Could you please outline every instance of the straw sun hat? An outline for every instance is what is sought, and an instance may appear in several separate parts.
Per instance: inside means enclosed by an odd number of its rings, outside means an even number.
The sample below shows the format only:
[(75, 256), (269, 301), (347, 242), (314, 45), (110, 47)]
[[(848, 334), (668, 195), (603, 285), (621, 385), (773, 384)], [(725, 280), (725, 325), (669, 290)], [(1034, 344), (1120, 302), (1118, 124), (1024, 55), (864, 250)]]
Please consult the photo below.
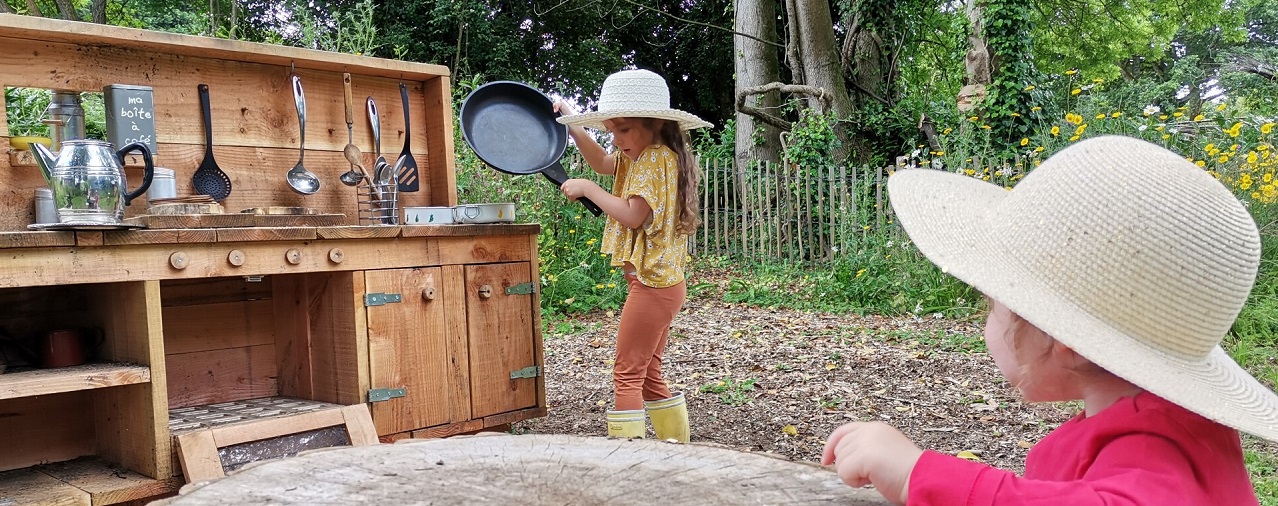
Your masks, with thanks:
[(656, 73), (646, 70), (625, 70), (609, 75), (604, 81), (598, 104), (598, 111), (556, 118), (559, 123), (568, 125), (604, 129), (603, 121), (623, 117), (636, 117), (655, 118), (676, 121), (683, 130), (710, 127), (714, 126), (690, 113), (671, 108), (669, 91), (665, 80)]
[(1219, 346), (1244, 304), (1257, 274), (1261, 242), (1254, 220), (1231, 192), (1207, 173), (1174, 153), (1150, 143), (1125, 137), (1105, 136), (1078, 142), (1046, 160), (1011, 191), (968, 177), (943, 171), (920, 169), (899, 171), (888, 180), (891, 203), (901, 223), (921, 251), (939, 267), (997, 301), (1092, 362), (1142, 388), (1214, 421), (1272, 440), (1278, 440), (1278, 397), (1237, 365)]

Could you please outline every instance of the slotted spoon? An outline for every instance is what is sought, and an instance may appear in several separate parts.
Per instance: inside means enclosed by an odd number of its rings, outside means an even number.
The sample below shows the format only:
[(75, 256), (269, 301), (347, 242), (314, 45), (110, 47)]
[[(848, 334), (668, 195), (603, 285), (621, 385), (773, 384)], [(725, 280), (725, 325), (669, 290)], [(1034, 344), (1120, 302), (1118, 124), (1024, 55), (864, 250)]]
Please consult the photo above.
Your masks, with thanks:
[(197, 193), (210, 196), (213, 200), (220, 202), (228, 197), (232, 189), (232, 183), (227, 174), (215, 163), (212, 147), (211, 109), (210, 105), (209, 88), (207, 84), (199, 84), (197, 87), (203, 115), (206, 143), (206, 151), (205, 156), (192, 176), (192, 185)]
[(405, 141), (400, 157), (403, 162), (402, 169), (396, 172), (399, 192), (419, 192), (419, 181), (418, 166), (410, 151), (410, 142), (411, 134), (408, 93), (406, 84), (401, 83), (399, 86), (402, 100), (405, 129)]

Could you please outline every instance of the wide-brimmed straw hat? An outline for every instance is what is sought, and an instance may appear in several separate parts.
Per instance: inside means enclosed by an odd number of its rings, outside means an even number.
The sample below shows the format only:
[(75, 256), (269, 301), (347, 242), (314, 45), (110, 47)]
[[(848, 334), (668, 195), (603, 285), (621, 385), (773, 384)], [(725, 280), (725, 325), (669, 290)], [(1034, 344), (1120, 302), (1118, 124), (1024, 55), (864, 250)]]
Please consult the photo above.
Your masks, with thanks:
[(973, 286), (1092, 362), (1137, 386), (1212, 420), (1271, 440), (1278, 440), (1278, 397), (1235, 363), (1219, 346), (1247, 299), (1258, 270), (1261, 247), (1257, 224), (1232, 193), (1205, 171), (1165, 148), (1132, 138), (1108, 136), (1081, 141), (1044, 161), (1011, 191), (964, 175), (920, 168), (898, 172), (889, 179), (890, 200), (899, 220), (919, 249), (942, 270)]
[(657, 74), (647, 70), (625, 70), (610, 75), (605, 79), (598, 103), (598, 111), (556, 118), (558, 122), (567, 125), (604, 129), (603, 121), (623, 117), (634, 117), (655, 118), (676, 121), (683, 130), (710, 127), (714, 125), (690, 113), (671, 108), (669, 91), (665, 80)]

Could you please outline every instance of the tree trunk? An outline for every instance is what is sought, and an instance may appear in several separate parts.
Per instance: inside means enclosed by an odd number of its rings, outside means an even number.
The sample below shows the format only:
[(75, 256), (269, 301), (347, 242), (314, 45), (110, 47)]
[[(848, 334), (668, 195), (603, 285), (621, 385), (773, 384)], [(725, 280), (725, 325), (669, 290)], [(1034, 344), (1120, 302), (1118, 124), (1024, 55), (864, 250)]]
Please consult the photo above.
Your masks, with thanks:
[(92, 17), (92, 22), (100, 24), (106, 24), (107, 22), (106, 10), (107, 4), (107, 0), (93, 0), (91, 5)]
[(57, 7), (61, 18), (67, 20), (80, 20), (77, 14), (74, 6), (71, 0), (55, 0), (55, 4)]
[(16, 12), (6, 1), (0, 0), (0, 13), (14, 14)]
[[(798, 11), (792, 18), (798, 24), (799, 43), (803, 72), (806, 78), (805, 84), (823, 89), (831, 95), (832, 99), (828, 109), (815, 98), (808, 98), (808, 106), (821, 113), (833, 113), (837, 120), (847, 120), (854, 111), (843, 77), (843, 73), (835, 40), (832, 20), (828, 1), (804, 0), (796, 2)], [(841, 142), (840, 148), (834, 151), (835, 164), (845, 161), (852, 145), (848, 127), (836, 123), (835, 132)]]
[(986, 90), (992, 83), (994, 60), (984, 33), (984, 0), (967, 0), (966, 13), (970, 24), (969, 41), (970, 46), (965, 57), (965, 64), (966, 84), (960, 91), (958, 99), (958, 108), (963, 114), (979, 109), (980, 103), (986, 95)]
[(43, 13), (34, 0), (25, 0), (28, 8), (28, 15), (39, 17), (43, 17)]
[[(755, 160), (779, 162), (781, 149), (779, 139), (780, 129), (769, 124), (756, 122), (754, 117), (738, 110), (736, 114), (735, 162), (738, 184), (742, 181), (748, 162)], [(734, 69), (736, 76), (735, 91), (739, 98), (744, 89), (779, 81), (779, 63), (776, 48), (752, 39), (734, 36)], [(771, 41), (776, 39), (776, 12), (777, 0), (736, 0), (734, 31)], [(750, 96), (745, 102), (752, 107), (765, 110), (775, 114), (781, 103), (778, 91)]]

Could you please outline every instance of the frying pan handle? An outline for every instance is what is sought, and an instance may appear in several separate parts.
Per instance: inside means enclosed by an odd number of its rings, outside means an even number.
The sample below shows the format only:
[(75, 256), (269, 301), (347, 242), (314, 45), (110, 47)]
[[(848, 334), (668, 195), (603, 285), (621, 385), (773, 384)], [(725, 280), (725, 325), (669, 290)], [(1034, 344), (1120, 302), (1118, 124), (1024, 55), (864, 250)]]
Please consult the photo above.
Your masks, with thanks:
[[(567, 179), (566, 171), (561, 163), (557, 161), (545, 168), (540, 173), (557, 186), (561, 187)], [(603, 210), (589, 199), (583, 197), (577, 199), (587, 210), (597, 217), (603, 214)]]

